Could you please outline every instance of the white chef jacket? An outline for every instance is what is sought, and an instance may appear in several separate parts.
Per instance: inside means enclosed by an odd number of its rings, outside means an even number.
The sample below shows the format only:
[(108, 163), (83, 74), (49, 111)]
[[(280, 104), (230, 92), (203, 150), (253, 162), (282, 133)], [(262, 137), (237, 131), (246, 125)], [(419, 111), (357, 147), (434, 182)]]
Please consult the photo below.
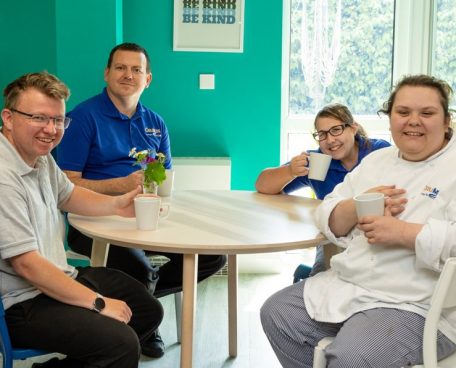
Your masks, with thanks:
[[(384, 307), (410, 311), (426, 316), (435, 286), (446, 259), (456, 255), (456, 139), (454, 135), (449, 143), (437, 153), (422, 162), (413, 162), (402, 159), (397, 147), (389, 147), (371, 153), (326, 197), (316, 211), (316, 222), (323, 234), (333, 243), (346, 249), (331, 258), (331, 269), (308, 279), (304, 289), (304, 301), (309, 314), (314, 320), (335, 323), (344, 321), (357, 312), (374, 308)], [(345, 237), (336, 237), (329, 228), (328, 219), (335, 206), (342, 200), (352, 197), (376, 186), (394, 184), (398, 188), (406, 189), (405, 195), (408, 199), (405, 210), (396, 217), (407, 222), (424, 224), (415, 241), (415, 251), (404, 247), (384, 246), (380, 244), (370, 245), (363, 233), (355, 227)], [(456, 343), (456, 310), (453, 309), (445, 312), (439, 323), (439, 328), (452, 342)]]

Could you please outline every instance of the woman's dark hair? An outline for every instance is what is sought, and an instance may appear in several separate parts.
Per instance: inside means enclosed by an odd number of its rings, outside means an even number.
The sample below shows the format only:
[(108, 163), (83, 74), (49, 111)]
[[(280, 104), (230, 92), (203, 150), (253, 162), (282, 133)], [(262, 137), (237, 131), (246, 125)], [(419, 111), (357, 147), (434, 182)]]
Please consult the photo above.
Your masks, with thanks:
[(363, 138), (365, 142), (363, 147), (369, 147), (370, 145), (367, 134), (363, 127), (355, 121), (352, 115), (347, 106), (337, 103), (324, 106), (317, 114), (314, 121), (314, 127), (317, 131), (317, 123), (318, 119), (326, 117), (333, 118), (349, 125), (352, 126), (356, 123), (358, 127), (355, 137), (359, 142), (359, 138)]
[(394, 104), (397, 93), (401, 88), (407, 86), (432, 88), (438, 92), (440, 99), (441, 105), (444, 111), (445, 118), (449, 119), (450, 125), (448, 130), (445, 134), (445, 138), (449, 140), (453, 134), (453, 128), (451, 127), (453, 110), (449, 108), (450, 101), (453, 95), (453, 91), (450, 85), (446, 82), (432, 76), (422, 74), (420, 75), (408, 75), (402, 78), (394, 87), (387, 101), (384, 101), (383, 108), (378, 111), (378, 113), (382, 113), (391, 117), (392, 108)]

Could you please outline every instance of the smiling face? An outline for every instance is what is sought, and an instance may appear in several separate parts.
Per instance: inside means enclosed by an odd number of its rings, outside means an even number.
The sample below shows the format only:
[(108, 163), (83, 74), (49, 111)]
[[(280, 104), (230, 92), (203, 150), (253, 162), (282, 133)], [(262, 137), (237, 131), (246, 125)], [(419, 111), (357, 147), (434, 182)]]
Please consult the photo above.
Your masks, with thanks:
[(443, 148), (446, 144), (445, 133), (449, 128), (449, 118), (446, 119), (438, 91), (434, 88), (418, 86), (404, 86), (398, 90), (391, 110), (390, 121), (390, 128), (393, 140), (400, 151), (404, 159), (410, 161), (423, 161)]
[[(42, 127), (37, 127), (30, 124), (27, 117), (5, 108), (2, 111), (3, 129), (3, 133), (8, 140), (15, 148), (24, 161), (30, 166), (34, 167), (39, 156), (47, 155), (61, 141), (63, 134), (63, 130), (56, 129), (54, 123), (50, 122), (46, 125)], [(37, 114), (56, 117), (55, 116), (65, 117), (65, 103), (63, 99), (58, 99), (47, 96), (35, 88), (28, 88), (20, 94), (14, 108), (18, 110), (32, 114)]]
[(104, 77), (107, 84), (108, 93), (113, 100), (118, 101), (133, 98), (136, 104), (145, 88), (149, 86), (152, 78), (151, 73), (147, 71), (147, 60), (145, 55), (141, 52), (122, 50), (117, 50), (113, 55), (111, 65), (105, 69)]
[[(323, 153), (330, 155), (336, 160), (340, 160), (344, 165), (350, 166), (353, 160), (357, 161), (358, 152), (358, 148), (355, 142), (355, 137), (357, 130), (357, 126), (354, 124), (346, 127), (341, 135), (335, 137), (328, 133), (326, 139), (318, 143)], [(345, 123), (337, 119), (330, 117), (319, 117), (316, 122), (316, 130), (318, 131), (322, 130), (327, 131), (333, 127)]]

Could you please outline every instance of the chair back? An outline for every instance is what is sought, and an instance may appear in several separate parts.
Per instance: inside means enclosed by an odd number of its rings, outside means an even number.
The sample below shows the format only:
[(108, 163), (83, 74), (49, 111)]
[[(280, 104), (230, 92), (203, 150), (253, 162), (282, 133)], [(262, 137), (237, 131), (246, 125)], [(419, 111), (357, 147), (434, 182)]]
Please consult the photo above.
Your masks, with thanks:
[[(447, 260), (443, 268), (431, 299), (431, 304), (425, 322), (423, 340), (423, 365), (415, 365), (410, 368), (452, 368), (456, 367), (456, 352), (437, 362), (437, 340), (438, 324), (441, 314), (444, 309), (456, 307), (456, 271), (456, 257), (452, 257)], [(314, 359), (313, 368), (326, 368), (325, 348), (335, 339), (332, 337), (326, 337), (319, 342), (314, 351)]]
[(3, 360), (3, 368), (9, 367), (7, 368), (12, 367), (12, 347), (9, 335), (5, 318), (5, 312), (3, 303), (0, 299), (0, 348)]
[(456, 257), (452, 257), (447, 260), (442, 271), (433, 294), (430, 307), (425, 323), (423, 341), (423, 361), (425, 367), (437, 367), (437, 338), (438, 324), (443, 309), (452, 308), (456, 307), (456, 293), (454, 292), (456, 289)]

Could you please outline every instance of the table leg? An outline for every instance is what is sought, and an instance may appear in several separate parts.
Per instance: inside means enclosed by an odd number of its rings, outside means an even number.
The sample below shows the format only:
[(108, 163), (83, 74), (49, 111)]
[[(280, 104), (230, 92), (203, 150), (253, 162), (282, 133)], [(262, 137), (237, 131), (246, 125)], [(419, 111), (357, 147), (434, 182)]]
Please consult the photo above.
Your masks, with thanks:
[(228, 308), (229, 330), (229, 353), (230, 357), (237, 357), (237, 317), (238, 303), (237, 299), (238, 279), (238, 270), (237, 255), (236, 254), (232, 255), (228, 255)]
[(101, 240), (95, 239), (93, 239), (92, 245), (91, 258), (90, 265), (93, 267), (105, 267), (107, 262), (107, 258), (109, 250), (109, 243), (106, 242)]
[(197, 254), (183, 254), (183, 297), (181, 339), (182, 339), (181, 346), (181, 368), (192, 368), (193, 348), (193, 338), (197, 291), (197, 278), (198, 256)]

